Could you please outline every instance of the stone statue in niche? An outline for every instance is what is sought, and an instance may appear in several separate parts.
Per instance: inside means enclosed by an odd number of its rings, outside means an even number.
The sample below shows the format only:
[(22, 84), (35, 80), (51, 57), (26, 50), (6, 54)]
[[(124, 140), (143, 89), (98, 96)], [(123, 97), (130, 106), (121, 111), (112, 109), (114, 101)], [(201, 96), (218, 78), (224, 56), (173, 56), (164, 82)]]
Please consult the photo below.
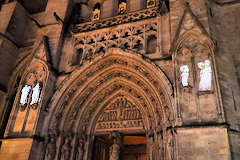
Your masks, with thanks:
[(170, 131), (167, 131), (166, 148), (166, 153), (167, 151), (166, 156), (166, 160), (174, 160), (174, 140), (173, 133), (174, 131), (172, 130), (168, 130)]
[(83, 159), (84, 149), (84, 143), (83, 139), (80, 138), (78, 144), (77, 150), (76, 157), (77, 160), (82, 160)]
[(70, 140), (71, 139), (67, 137), (67, 139), (66, 137), (63, 145), (61, 149), (61, 159), (59, 160), (68, 160), (70, 156), (71, 151), (71, 147), (72, 149), (70, 142), (71, 144)]
[(158, 149), (157, 147), (158, 153), (158, 159), (161, 158), (159, 159), (163, 159), (163, 152), (164, 154), (163, 149), (163, 138), (161, 133), (159, 131), (157, 134), (157, 145)]
[(49, 141), (47, 145), (46, 152), (46, 160), (53, 160), (55, 158), (56, 152), (56, 137), (52, 136), (47, 137), (49, 138)]
[(181, 82), (183, 87), (185, 87), (189, 86), (188, 82), (189, 74), (189, 67), (186, 65), (184, 65), (180, 67), (181, 77)]
[(147, 8), (150, 8), (155, 7), (156, 3), (155, 0), (147, 0)]
[(211, 90), (212, 75), (212, 71), (211, 67), (210, 60), (205, 60), (204, 62), (200, 62), (198, 63), (198, 67), (200, 70), (200, 76), (199, 89), (200, 91), (204, 91)]
[(114, 143), (110, 148), (110, 160), (119, 160), (120, 149), (120, 145), (118, 144), (117, 143), (117, 139), (114, 139)]
[(20, 101), (21, 108), (20, 106), (20, 111), (24, 111), (26, 109), (28, 102), (29, 97), (31, 90), (31, 86), (27, 85), (26, 85), (22, 88), (21, 92)]
[(126, 13), (127, 7), (127, 3), (124, 1), (122, 1), (119, 5), (119, 9), (118, 10), (119, 14), (123, 14)]
[(149, 156), (149, 159), (154, 160), (156, 159), (156, 144), (154, 140), (154, 134), (152, 129), (151, 128), (148, 132), (147, 130), (146, 136), (147, 134), (148, 142), (147, 140), (149, 149), (148, 151), (149, 153), (148, 152)]

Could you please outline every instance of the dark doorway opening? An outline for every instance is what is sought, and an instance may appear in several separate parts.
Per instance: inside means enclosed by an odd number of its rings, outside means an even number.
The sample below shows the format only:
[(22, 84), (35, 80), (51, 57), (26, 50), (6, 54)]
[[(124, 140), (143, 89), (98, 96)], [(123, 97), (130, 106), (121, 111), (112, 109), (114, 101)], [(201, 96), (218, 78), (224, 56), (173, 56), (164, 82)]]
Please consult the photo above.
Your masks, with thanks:
[[(146, 154), (147, 147), (146, 146), (146, 136), (144, 135), (121, 135), (121, 140), (119, 143), (120, 148), (119, 155), (119, 159), (122, 160), (145, 160), (147, 159)], [(102, 136), (97, 136), (95, 137), (93, 154), (92, 159), (93, 160), (109, 160), (111, 155), (111, 147), (114, 143), (114, 140), (112, 139), (107, 135), (100, 135)]]

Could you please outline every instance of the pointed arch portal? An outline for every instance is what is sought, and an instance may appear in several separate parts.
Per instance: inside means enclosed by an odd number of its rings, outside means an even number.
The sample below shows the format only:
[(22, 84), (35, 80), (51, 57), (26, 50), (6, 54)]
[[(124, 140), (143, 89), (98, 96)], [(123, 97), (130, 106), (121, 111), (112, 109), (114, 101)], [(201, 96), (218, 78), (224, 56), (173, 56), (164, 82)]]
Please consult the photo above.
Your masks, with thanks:
[[(48, 133), (58, 136), (57, 145), (59, 149), (67, 137), (71, 137), (74, 145), (71, 153), (73, 157), (77, 156), (77, 148), (80, 138), (84, 145), (84, 160), (90, 159), (92, 151), (94, 138), (97, 134), (103, 133), (104, 131), (109, 132), (117, 131), (121, 132), (128, 131), (134, 133), (141, 133), (147, 136), (147, 140), (148, 148), (151, 148), (151, 143), (151, 138), (160, 145), (158, 136), (163, 137), (167, 128), (174, 125), (176, 112), (173, 103), (173, 93), (172, 86), (167, 78), (160, 68), (149, 60), (144, 58), (138, 54), (126, 52), (120, 49), (111, 48), (105, 54), (95, 57), (92, 61), (86, 62), (63, 81), (52, 99), (50, 106), (50, 122), (48, 128)], [(149, 156), (153, 157), (157, 153), (153, 153)], [(58, 154), (60, 156), (61, 152), (57, 150)], [(146, 152), (151, 152), (152, 148)]]

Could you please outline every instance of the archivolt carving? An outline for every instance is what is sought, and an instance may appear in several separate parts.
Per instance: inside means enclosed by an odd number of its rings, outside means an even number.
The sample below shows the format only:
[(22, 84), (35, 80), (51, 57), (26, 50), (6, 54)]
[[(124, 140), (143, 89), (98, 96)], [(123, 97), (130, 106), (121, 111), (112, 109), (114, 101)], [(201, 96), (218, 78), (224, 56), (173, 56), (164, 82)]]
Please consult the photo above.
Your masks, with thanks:
[[(89, 137), (88, 140), (95, 131), (96, 124), (98, 129), (100, 122), (111, 119), (123, 120), (129, 120), (133, 119), (133, 123), (129, 124), (129, 127), (137, 127), (142, 126), (143, 130), (156, 129), (159, 125), (160, 130), (172, 125), (174, 125), (175, 110), (172, 104), (172, 89), (171, 85), (161, 70), (154, 64), (141, 58), (138, 54), (133, 54), (125, 52), (119, 49), (110, 49), (106, 54), (95, 57), (91, 62), (84, 63), (81, 67), (70, 75), (63, 83), (57, 91), (51, 102), (52, 118), (49, 130), (70, 131), (76, 133), (83, 133)], [(124, 103), (125, 107), (126, 113), (129, 107), (129, 114), (132, 116), (120, 116), (120, 111), (113, 113), (111, 118), (104, 118), (100, 116), (117, 106), (120, 110)]]

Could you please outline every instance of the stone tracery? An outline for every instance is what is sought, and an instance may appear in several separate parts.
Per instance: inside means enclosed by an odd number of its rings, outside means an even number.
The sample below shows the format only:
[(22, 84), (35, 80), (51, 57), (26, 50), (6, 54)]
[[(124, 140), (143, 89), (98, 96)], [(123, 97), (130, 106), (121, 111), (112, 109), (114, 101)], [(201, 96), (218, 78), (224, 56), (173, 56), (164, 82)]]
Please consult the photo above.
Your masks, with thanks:
[[(157, 52), (156, 48), (157, 46), (157, 35), (159, 31), (158, 26), (158, 22), (155, 20), (150, 22), (147, 22), (139, 24), (123, 26), (115, 29), (98, 32), (88, 32), (88, 34), (81, 33), (74, 35), (75, 37), (75, 47), (83, 50), (83, 60), (90, 60), (95, 56), (100, 53), (105, 51), (110, 48), (119, 48), (126, 49), (143, 54), (152, 54)], [(145, 45), (148, 44), (149, 42), (149, 45)], [(149, 49), (152, 48), (154, 49)]]

